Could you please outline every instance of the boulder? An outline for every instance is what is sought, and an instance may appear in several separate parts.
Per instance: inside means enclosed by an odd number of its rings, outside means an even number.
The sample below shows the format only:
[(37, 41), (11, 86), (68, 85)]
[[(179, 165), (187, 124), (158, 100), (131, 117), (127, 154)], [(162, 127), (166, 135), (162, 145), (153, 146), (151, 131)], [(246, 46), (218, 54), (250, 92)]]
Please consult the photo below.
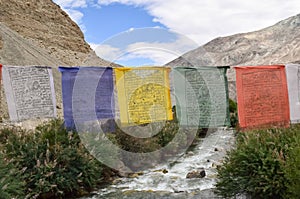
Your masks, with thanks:
[(186, 178), (189, 178), (187, 179), (192, 178), (204, 178), (206, 176), (206, 172), (205, 172), (204, 168), (200, 168), (200, 169), (193, 171), (189, 172), (186, 176)]

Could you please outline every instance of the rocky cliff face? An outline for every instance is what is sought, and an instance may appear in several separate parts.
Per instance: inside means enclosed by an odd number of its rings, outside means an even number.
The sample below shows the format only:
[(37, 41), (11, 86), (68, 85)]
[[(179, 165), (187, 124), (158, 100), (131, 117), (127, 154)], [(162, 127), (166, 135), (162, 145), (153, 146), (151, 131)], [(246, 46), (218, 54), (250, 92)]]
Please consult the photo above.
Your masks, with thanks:
[[(47, 52), (48, 56), (52, 57), (65, 65), (97, 65), (110, 64), (102, 59), (98, 58), (87, 43), (86, 43), (82, 32), (75, 22), (73, 22), (67, 14), (57, 5), (50, 0), (27, 0), (23, 1), (17, 0), (0, 0), (0, 23), (2, 24), (1, 29), (4, 25), (24, 38), (27, 39), (27, 43), (31, 46), (36, 46), (43, 49)], [(0, 60), (1, 63), (8, 64), (16, 64), (20, 61), (6, 60), (8, 59)], [(6, 34), (2, 32), (2, 42), (0, 41), (0, 51), (6, 42), (3, 38)], [(7, 52), (2, 52), (1, 57)], [(35, 61), (30, 64), (37, 64)]]

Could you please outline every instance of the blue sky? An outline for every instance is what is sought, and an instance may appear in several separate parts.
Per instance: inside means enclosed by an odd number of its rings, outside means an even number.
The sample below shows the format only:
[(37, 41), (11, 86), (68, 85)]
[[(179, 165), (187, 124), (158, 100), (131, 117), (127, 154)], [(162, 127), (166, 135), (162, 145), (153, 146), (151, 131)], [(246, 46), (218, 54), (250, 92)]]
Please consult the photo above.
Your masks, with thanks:
[(84, 27), (87, 42), (94, 43), (100, 43), (115, 35), (128, 30), (131, 28), (152, 27), (156, 27), (157, 26), (166, 28), (158, 22), (153, 22), (152, 19), (142, 7), (138, 7), (130, 6), (119, 4), (113, 4), (108, 6), (104, 6), (100, 8), (94, 7), (90, 7), (79, 9), (84, 15), (81, 23)]
[(294, 15), (299, 14), (300, 8), (299, 0), (267, 0), (263, 1), (259, 0), (246, 1), (236, 0), (174, 0), (170, 1), (156, 0), (52, 0), (56, 3), (61, 6), (80, 27), (84, 34), (87, 41), (100, 57), (125, 65), (162, 65), (184, 53), (217, 37), (229, 35), (237, 33), (253, 31), (272, 25), (281, 20)]

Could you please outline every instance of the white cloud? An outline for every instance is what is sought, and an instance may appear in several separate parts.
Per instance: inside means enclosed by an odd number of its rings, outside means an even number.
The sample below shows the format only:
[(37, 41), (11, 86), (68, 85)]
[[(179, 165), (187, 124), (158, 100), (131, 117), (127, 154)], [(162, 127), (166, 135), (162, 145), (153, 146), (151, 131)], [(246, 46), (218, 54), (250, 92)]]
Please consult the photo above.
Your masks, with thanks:
[(129, 5), (148, 5), (146, 4), (151, 3), (154, 1), (152, 0), (98, 0), (98, 4), (101, 5), (108, 5), (112, 3), (117, 3)]
[(175, 52), (171, 52), (164, 49), (154, 48), (149, 48), (142, 48), (136, 49), (132, 51), (128, 52), (128, 54), (125, 54), (117, 60), (120, 62), (120, 63), (130, 61), (128, 60), (143, 59), (147, 60), (150, 59), (151, 61), (151, 63), (143, 63), (143, 65), (150, 65), (161, 66), (173, 60), (179, 56), (178, 54), (172, 54)]
[(55, 3), (63, 7), (64, 8), (80, 8), (87, 7), (87, 0), (54, 0)]
[(84, 15), (79, 11), (71, 9), (65, 9), (65, 10), (73, 21), (74, 21), (78, 24), (81, 24), (82, 23), (82, 19)]
[(180, 35), (176, 35), (177, 39), (173, 42), (140, 42), (132, 43), (122, 49), (122, 48), (113, 47), (108, 44), (96, 45), (98, 44), (90, 44), (95, 51), (98, 56), (103, 58), (112, 62), (117, 62), (121, 63), (125, 61), (137, 59), (149, 59), (153, 61), (155, 65), (163, 65), (170, 61), (171, 61), (186, 52), (197, 47), (197, 44), (185, 37)]
[(123, 54), (122, 49), (121, 49), (104, 44), (90, 44), (91, 48), (94, 49), (95, 53), (100, 57), (106, 60), (113, 62), (115, 62), (116, 59), (117, 61), (122, 54)]
[(96, 49), (99, 45), (100, 44), (90, 43), (89, 42), (90, 47), (95, 51), (96, 51)]
[(259, 0), (246, 1), (228, 0), (203, 0), (199, 1), (191, 0), (174, 0), (170, 1), (154, 0), (98, 0), (99, 5), (107, 5), (111, 3), (120, 3), (128, 5), (143, 6), (154, 18), (153, 20), (161, 23), (170, 29), (185, 35), (196, 41), (200, 44), (203, 44), (216, 37), (228, 35), (236, 33), (252, 31), (272, 25), (280, 20), (299, 13), (300, 5), (298, 0), (280, 1), (282, 0), (267, 0), (263, 1)]
[(197, 47), (196, 43), (193, 43), (190, 41), (185, 37), (179, 37), (176, 41), (172, 42), (162, 43), (157, 42), (153, 43), (145, 42), (140, 42), (129, 45), (126, 49), (126, 51), (131, 55), (128, 57), (132, 58), (137, 57), (141, 57), (148, 58), (152, 60), (157, 64), (155, 65), (162, 65), (180, 56), (186, 52)]

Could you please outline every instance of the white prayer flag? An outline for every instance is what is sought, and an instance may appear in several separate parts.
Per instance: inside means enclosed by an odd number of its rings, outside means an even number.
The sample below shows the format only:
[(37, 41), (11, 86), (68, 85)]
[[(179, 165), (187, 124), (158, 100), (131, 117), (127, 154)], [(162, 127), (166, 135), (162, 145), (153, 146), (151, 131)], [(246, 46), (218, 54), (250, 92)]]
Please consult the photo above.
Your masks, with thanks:
[(288, 87), (289, 102), (290, 108), (290, 117), (291, 123), (300, 123), (300, 64), (287, 64), (285, 68), (286, 70), (287, 79)]
[(34, 66), (3, 66), (3, 72), (2, 70), (4, 88), (7, 100), (9, 113), (11, 121), (20, 121), (28, 119), (43, 118), (51, 118), (56, 117), (56, 104), (54, 86), (52, 73), (52, 69), (50, 67)]

